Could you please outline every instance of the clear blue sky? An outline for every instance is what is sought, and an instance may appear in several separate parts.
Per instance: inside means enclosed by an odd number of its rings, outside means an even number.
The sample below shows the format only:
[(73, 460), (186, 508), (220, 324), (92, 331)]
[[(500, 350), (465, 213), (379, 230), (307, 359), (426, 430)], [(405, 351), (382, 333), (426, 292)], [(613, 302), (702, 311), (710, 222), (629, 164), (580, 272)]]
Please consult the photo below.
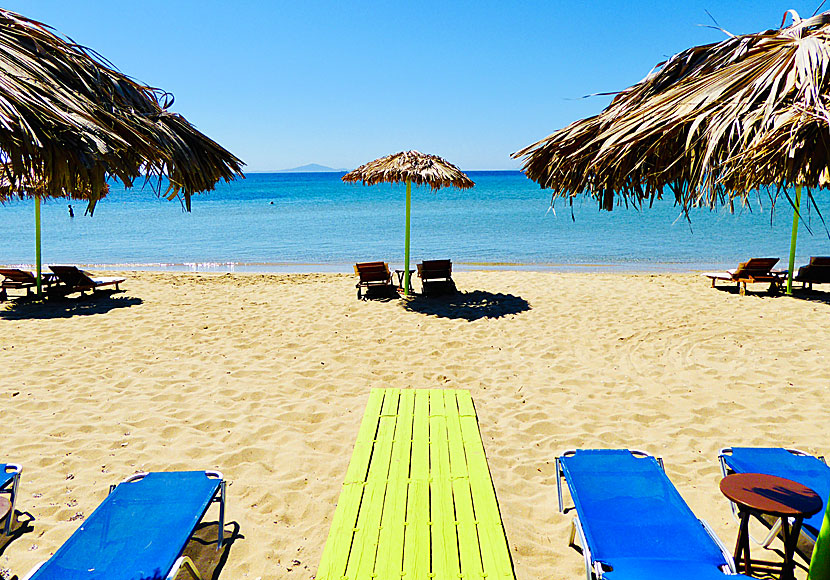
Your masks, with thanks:
[(821, 0), (558, 1), (433, 1), (405, 2), (154, 0), (138, 2), (75, 0), (18, 0), (5, 2), (3, 7), (47, 23), (65, 35), (101, 53), (127, 75), (175, 94), (173, 109), (245, 161), (250, 172), (286, 168), (313, 162), (350, 169), (376, 157), (411, 148), (440, 155), (468, 170), (518, 168), (508, 154), (577, 119), (597, 113), (608, 103), (607, 97), (579, 98), (585, 95), (622, 89), (642, 79), (657, 62), (690, 46), (722, 40), (723, 32), (699, 26), (710, 24), (707, 9), (728, 32), (738, 34), (779, 27), (783, 13), (791, 7), (807, 18), (818, 8)]

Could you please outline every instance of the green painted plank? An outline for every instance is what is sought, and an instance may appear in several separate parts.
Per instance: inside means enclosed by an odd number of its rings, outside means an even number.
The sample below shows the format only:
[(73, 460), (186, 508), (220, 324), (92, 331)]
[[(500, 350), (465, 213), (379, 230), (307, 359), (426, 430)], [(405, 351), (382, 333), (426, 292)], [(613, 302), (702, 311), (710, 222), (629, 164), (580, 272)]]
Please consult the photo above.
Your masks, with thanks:
[(462, 391), (457, 394), (462, 434), (470, 477), (470, 484), (480, 540), (483, 569), (488, 578), (501, 580), (515, 578), (508, 545), (491, 477), (484, 450), (477, 419), (471, 398), (468, 392)]
[(318, 572), (318, 580), (484, 580), (514, 580), (515, 576), (472, 400), (468, 391), (450, 390), (375, 389), (371, 393)]
[(404, 535), (410, 465), (415, 392), (411, 389), (401, 390), (398, 413), (392, 449), (388, 485), (384, 503), (375, 568), (376, 577), (388, 580), (398, 580), (402, 577), (403, 565)]
[(348, 470), (333, 518), (328, 538), (321, 559), (316, 578), (320, 580), (340, 580), (344, 574), (349, 555), (354, 530), (364, 489), (364, 482), (368, 469), (385, 391), (378, 389), (373, 389), (370, 394)]
[(447, 423), (447, 412), (445, 406), (445, 397), (449, 398), (454, 408), (455, 400), (453, 393), (441, 390), (431, 390), (429, 400), (430, 404), (429, 429), (430, 457), (430, 477), (432, 560), (432, 569), (434, 580), (457, 580), (460, 573), (458, 549), (458, 540), (455, 522), (453, 493), (450, 469), (449, 447)]
[(406, 525), (405, 529), (403, 570), (406, 580), (418, 580), (427, 579), (430, 572), (430, 562), (431, 548), (430, 543), (429, 506), (429, 395), (427, 390), (419, 389), (415, 391), (415, 406), (413, 424), (410, 477), (408, 495)]
[(457, 398), (459, 391), (451, 391), (446, 400), (446, 404), (450, 465), (455, 512), (457, 523), (457, 533), (462, 580), (479, 580), (482, 572), (481, 554), (469, 480), (466, 455), (463, 442)]
[(386, 389), (384, 397), (375, 444), (367, 477), (365, 489), (345, 575), (348, 580), (369, 579), (374, 571), (381, 520), (391, 460), (391, 454), (396, 424), (400, 391), (396, 389)]

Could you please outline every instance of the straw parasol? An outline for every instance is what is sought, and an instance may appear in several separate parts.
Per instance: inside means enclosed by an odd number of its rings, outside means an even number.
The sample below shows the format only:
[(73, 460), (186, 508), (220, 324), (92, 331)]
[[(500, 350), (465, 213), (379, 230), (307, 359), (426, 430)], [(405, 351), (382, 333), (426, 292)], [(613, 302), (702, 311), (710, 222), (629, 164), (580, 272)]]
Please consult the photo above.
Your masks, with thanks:
[(373, 185), (384, 182), (391, 183), (406, 183), (406, 226), (405, 239), (404, 292), (407, 297), (410, 293), (410, 271), (409, 267), (410, 251), (410, 226), (411, 184), (426, 185), (435, 190), (445, 187), (455, 187), (461, 189), (471, 188), (476, 184), (456, 166), (437, 156), (410, 150), (389, 155), (367, 163), (344, 175), (341, 179), (346, 182), (361, 182), (365, 185)]
[(129, 188), (138, 178), (152, 180), (161, 195), (165, 176), (169, 181), (163, 193), (170, 199), (181, 195), (186, 209), (190, 210), (192, 194), (212, 189), (219, 180), (229, 181), (241, 174), (242, 161), (200, 132), (181, 116), (168, 110), (173, 102), (172, 95), (129, 79), (92, 51), (56, 35), (49, 26), (0, 8), (0, 159), (5, 186), (0, 187), (0, 202), (13, 197), (35, 197), (38, 280), (41, 272), (40, 247), (40, 199), (50, 197), (71, 197), (87, 200), (90, 215), (105, 191), (107, 179), (117, 177)]
[[(751, 190), (766, 190), (773, 204), (783, 194), (795, 207), (788, 287), (790, 293), (802, 186), (807, 188), (808, 198), (817, 211), (811, 190), (830, 187), (830, 19), (830, 12), (803, 20), (791, 9), (793, 23), (787, 27), (729, 38), (719, 43), (690, 48), (659, 64), (643, 81), (617, 94), (610, 105), (597, 116), (580, 120), (513, 154), (524, 158), (523, 170), (530, 178), (552, 191), (552, 201), (585, 193), (597, 199), (601, 209), (612, 210), (615, 202), (640, 206), (660, 198), (667, 188), (686, 212), (693, 207), (744, 204)], [(786, 190), (795, 186), (796, 196), (791, 199)]]

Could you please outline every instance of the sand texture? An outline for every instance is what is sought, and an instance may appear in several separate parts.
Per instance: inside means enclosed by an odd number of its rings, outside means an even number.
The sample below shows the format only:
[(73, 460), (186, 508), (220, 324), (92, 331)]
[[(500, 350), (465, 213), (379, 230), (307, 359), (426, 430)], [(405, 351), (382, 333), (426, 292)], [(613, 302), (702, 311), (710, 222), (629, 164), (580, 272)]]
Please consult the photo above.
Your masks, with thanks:
[(579, 447), (629, 447), (664, 457), (667, 473), (696, 514), (708, 521), (731, 550), (737, 529), (719, 489), (718, 449), (730, 445), (789, 446), (820, 454), (829, 453), (830, 395), (830, 294), (816, 293), (813, 300), (766, 296), (760, 284), (750, 296), (712, 289), (701, 276), (516, 272), (459, 272), (455, 277), (462, 294), (451, 300), (356, 301), (353, 276), (336, 274), (240, 275), (129, 272), (122, 293), (98, 299), (0, 307), (0, 373), (3, 433), (0, 460), (24, 465), (18, 507), (32, 520), (18, 537), (0, 549), (0, 567), (22, 577), (33, 565), (48, 558), (105, 497), (108, 486), (139, 470), (220, 469), (228, 480), (227, 530), (235, 536), (224, 555), (197, 554), (209, 567), (220, 565), (222, 579), (314, 577), (371, 387), (470, 389), (519, 580), (584, 578), (583, 558), (567, 545), (571, 516), (557, 513), (554, 458), (562, 450)]

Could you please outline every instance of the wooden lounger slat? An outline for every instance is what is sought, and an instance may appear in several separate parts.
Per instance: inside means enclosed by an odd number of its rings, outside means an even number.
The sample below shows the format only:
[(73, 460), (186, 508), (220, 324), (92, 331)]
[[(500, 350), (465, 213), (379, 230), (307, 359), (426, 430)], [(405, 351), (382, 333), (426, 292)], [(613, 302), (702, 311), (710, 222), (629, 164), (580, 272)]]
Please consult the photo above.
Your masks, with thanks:
[(423, 390), (415, 392), (415, 406), (413, 423), (410, 477), (407, 493), (407, 520), (405, 529), (404, 556), (402, 570), (406, 578), (427, 578), (430, 571), (430, 531), (429, 520), (430, 508), (429, 485), (430, 468), (429, 463), (429, 408), (428, 391)]
[(483, 569), (481, 559), (480, 540), (476, 523), (476, 516), (473, 504), (473, 498), (470, 483), (470, 473), (463, 438), (457, 396), (452, 402), (453, 407), (448, 414), (448, 429), (450, 448), (451, 474), (455, 505), (456, 517), (458, 522), (457, 529), (461, 566), (475, 577), (480, 577)]
[(483, 571), (489, 578), (501, 579), (513, 577), (513, 571), (506, 539), (491, 477), (480, 435), (477, 419), (469, 392), (461, 391), (458, 395), (460, 421), (470, 476), (470, 486), (476, 511), (477, 524), (480, 542), (490, 549), (482, 552)]
[[(515, 579), (511, 560), (471, 398), (468, 392), (456, 390), (419, 390), (375, 389), (371, 393), (353, 456), (316, 577), (320, 580), (426, 579), (445, 580), (495, 578), (507, 580)], [(361, 474), (365, 475), (363, 481), (351, 479)]]
[(430, 390), (429, 394), (430, 404), (429, 429), (430, 451), (430, 463), (433, 476), (430, 481), (430, 492), (432, 500), (432, 508), (431, 517), (432, 561), (434, 580), (457, 580), (460, 573), (456, 525), (453, 497), (449, 450), (448, 422), (447, 415), (455, 406), (453, 393), (441, 390)]
[(372, 455), (352, 544), (365, 547), (348, 560), (345, 576), (351, 578), (369, 578), (374, 571), (382, 515), (383, 501), (386, 494), (389, 471), (391, 464), (391, 454), (396, 424), (399, 394), (398, 390), (390, 390), (385, 393), (378, 421), (378, 425)]
[[(383, 391), (373, 390), (370, 395), (365, 414), (358, 434), (353, 453), (334, 516), (328, 541), (318, 571), (318, 578), (329, 578), (333, 580), (340, 580), (344, 575), (362, 498), (368, 468), (378, 424), (378, 419), (383, 399)], [(327, 549), (330, 541), (332, 544), (331, 549)]]
[[(379, 558), (375, 565), (376, 578), (399, 578), (402, 570), (407, 499), (407, 493), (387, 493), (384, 499), (383, 510), (377, 553), (387, 555), (383, 558)], [(398, 416), (394, 436), (388, 485), (390, 491), (406, 489), (408, 484), (411, 457), (412, 429), (414, 414), (415, 391), (407, 389), (400, 391)]]

